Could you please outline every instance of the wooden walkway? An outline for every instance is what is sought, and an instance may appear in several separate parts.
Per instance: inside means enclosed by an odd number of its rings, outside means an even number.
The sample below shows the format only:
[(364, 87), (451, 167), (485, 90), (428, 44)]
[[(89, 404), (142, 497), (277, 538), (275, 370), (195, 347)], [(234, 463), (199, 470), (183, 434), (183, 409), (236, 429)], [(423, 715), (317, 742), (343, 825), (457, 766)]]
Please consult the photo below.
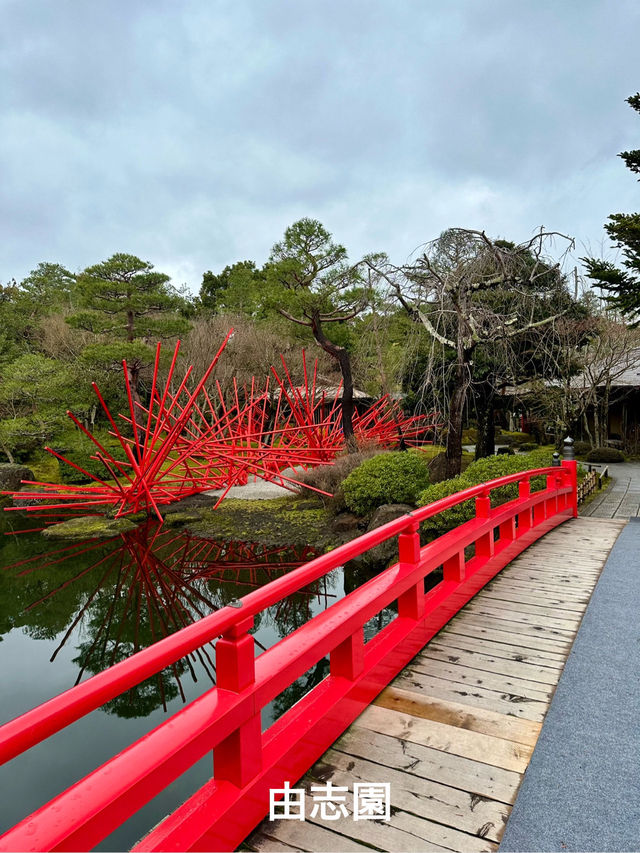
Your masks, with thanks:
[[(417, 851), (487, 851), (496, 850), (573, 640), (604, 563), (625, 521), (618, 519), (577, 518), (559, 526), (522, 554), (470, 601), (355, 722), (301, 781), (291, 787), (307, 789), (305, 820), (263, 821), (242, 848), (260, 851)], [(314, 802), (311, 787), (328, 783), (353, 789), (354, 783), (390, 783), (391, 820), (354, 820), (351, 815), (330, 821), (311, 814)], [(352, 796), (348, 795), (345, 804), (351, 812)]]

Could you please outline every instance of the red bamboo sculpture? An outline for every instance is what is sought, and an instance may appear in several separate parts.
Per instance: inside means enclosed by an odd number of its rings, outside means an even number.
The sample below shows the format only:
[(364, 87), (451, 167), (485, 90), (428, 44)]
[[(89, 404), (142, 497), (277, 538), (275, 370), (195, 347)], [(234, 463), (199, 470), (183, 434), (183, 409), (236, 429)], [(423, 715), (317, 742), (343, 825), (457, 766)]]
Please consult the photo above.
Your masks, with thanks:
[[(158, 381), (161, 346), (157, 345), (148, 407), (135, 402), (125, 361), (123, 366), (129, 413), (114, 418), (95, 383), (91, 384), (121, 451), (118, 459), (69, 411), (68, 416), (95, 446), (95, 456), (105, 468), (102, 478), (48, 447), (47, 452), (84, 474), (90, 482), (85, 485), (65, 485), (28, 481), (23, 482), (37, 487), (28, 497), (36, 503), (23, 508), (31, 512), (70, 510), (85, 513), (110, 510), (118, 517), (144, 510), (162, 519), (160, 507), (205, 490), (222, 490), (218, 503), (232, 486), (246, 484), (250, 476), (277, 483), (290, 489), (298, 485), (295, 477), (285, 473), (288, 468), (307, 468), (330, 462), (346, 447), (341, 424), (340, 385), (330, 398), (318, 385), (318, 361), (310, 373), (303, 353), (304, 385), (296, 386), (283, 357), (281, 374), (272, 367), (275, 387), (271, 388), (269, 378), (261, 389), (253, 378), (250, 385), (240, 388), (234, 378), (230, 401), (217, 381), (208, 381), (232, 333), (231, 329), (201, 379), (190, 391), (191, 365), (177, 386), (174, 379), (181, 342), (176, 343), (164, 388), (160, 388)], [(354, 430), (357, 441), (386, 447), (424, 443), (424, 434), (435, 426), (432, 416), (405, 417), (397, 403), (385, 396), (362, 412), (354, 414)], [(124, 435), (117, 423), (127, 425)]]

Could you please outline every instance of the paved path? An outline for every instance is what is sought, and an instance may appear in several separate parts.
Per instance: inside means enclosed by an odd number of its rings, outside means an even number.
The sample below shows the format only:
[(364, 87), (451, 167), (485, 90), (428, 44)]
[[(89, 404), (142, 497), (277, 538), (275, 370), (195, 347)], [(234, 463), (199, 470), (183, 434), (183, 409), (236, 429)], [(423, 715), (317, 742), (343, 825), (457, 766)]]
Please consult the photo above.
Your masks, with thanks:
[[(640, 463), (618, 463), (609, 465), (609, 473), (613, 480), (609, 488), (599, 495), (583, 509), (580, 510), (580, 515), (598, 518), (616, 518), (627, 519), (640, 516)], [(600, 470), (604, 469), (605, 465), (592, 466)]]
[(637, 615), (640, 602), (640, 574), (637, 570), (640, 547), (640, 520), (626, 524), (611, 552), (592, 597), (558, 685), (528, 769), (502, 839), (500, 851), (630, 851), (640, 849), (640, 654), (640, 622)]

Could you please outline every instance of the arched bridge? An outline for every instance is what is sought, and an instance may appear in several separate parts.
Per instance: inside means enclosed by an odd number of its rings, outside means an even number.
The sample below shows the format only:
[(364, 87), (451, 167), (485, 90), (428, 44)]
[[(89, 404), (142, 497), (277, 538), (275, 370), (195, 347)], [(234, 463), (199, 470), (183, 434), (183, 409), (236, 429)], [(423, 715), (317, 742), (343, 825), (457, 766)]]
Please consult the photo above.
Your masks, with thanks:
[[(621, 523), (577, 519), (576, 462), (566, 461), (561, 466), (527, 471), (482, 484), (412, 512), (314, 560), (71, 689), (0, 728), (0, 759), (8, 761), (216, 637), (217, 685), (2, 836), (1, 850), (90, 850), (205, 755), (213, 755), (212, 779), (136, 845), (135, 850), (334, 850), (495, 850), (581, 615)], [(398, 537), (398, 561), (256, 657), (251, 629), (257, 614), (391, 537)], [(327, 655), (331, 673), (263, 732), (260, 713), (273, 699)], [(425, 546), (420, 545), (419, 524), (466, 501), (475, 501), (474, 517)], [(283, 816), (283, 804), (274, 805), (286, 787), (306, 791), (306, 811), (297, 819), (265, 820), (270, 810)], [(366, 642), (365, 625), (388, 606), (396, 606), (397, 616)], [(355, 820), (354, 785), (362, 795), (378, 786), (378, 798)], [(518, 497), (492, 507), (492, 493), (516, 484)], [(379, 811), (385, 784), (390, 787), (386, 815)], [(325, 792), (325, 805), (311, 798), (312, 789)], [(427, 577), (441, 568), (436, 585)]]

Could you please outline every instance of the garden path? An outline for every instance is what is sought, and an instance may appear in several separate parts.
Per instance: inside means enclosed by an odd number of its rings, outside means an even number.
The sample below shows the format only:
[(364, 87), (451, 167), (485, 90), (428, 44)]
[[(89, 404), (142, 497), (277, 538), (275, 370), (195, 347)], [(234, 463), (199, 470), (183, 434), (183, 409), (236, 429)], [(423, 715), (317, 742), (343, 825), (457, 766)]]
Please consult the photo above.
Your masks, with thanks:
[[(608, 465), (610, 475), (613, 481), (609, 488), (597, 496), (585, 507), (580, 509), (580, 515), (598, 518), (611, 518), (626, 519), (640, 516), (640, 463), (627, 462)], [(607, 466), (600, 464), (591, 466), (601, 471)]]

